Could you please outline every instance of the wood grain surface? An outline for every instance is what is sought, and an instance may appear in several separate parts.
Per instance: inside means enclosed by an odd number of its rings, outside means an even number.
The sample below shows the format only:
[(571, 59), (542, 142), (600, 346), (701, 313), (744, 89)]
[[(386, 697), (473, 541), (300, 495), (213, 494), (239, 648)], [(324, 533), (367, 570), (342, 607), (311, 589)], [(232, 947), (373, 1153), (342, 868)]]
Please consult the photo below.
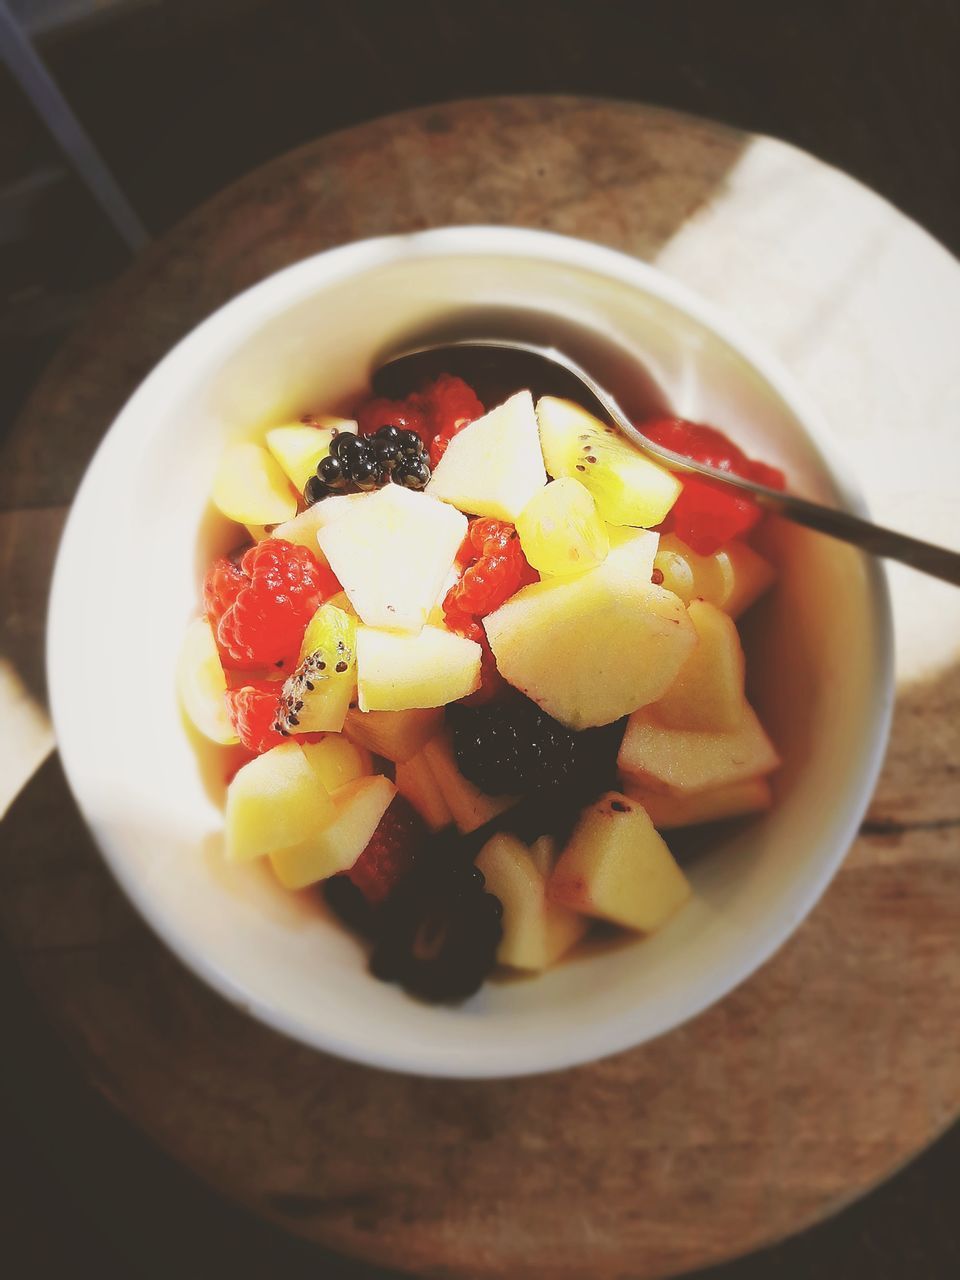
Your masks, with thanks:
[[(739, 1254), (822, 1217), (886, 1176), (935, 1136), (960, 1113), (960, 896), (958, 742), (960, 689), (955, 602), (943, 588), (898, 576), (893, 580), (900, 646), (898, 705), (887, 763), (860, 837), (822, 903), (771, 963), (719, 1006), (653, 1045), (574, 1071), (519, 1081), (438, 1083), (376, 1072), (306, 1051), (244, 1018), (185, 972), (133, 914), (100, 863), (52, 756), (11, 802), (0, 832), (0, 923), (35, 993), (92, 1080), (124, 1113), (202, 1178), (293, 1232), (353, 1256), (439, 1276), (658, 1277)], [(1, 720), (26, 703), (42, 718), (41, 646), (47, 582), (62, 516), (91, 452), (130, 390), (175, 340), (229, 296), (296, 258), (360, 236), (454, 222), (516, 223), (583, 235), (654, 261), (726, 305), (780, 353), (817, 398), (842, 444), (875, 451), (861, 471), (876, 516), (922, 535), (950, 540), (959, 453), (947, 430), (949, 397), (915, 420), (941, 453), (908, 469), (890, 462), (894, 425), (916, 401), (916, 384), (902, 378), (904, 332), (928, 306), (933, 278), (940, 318), (960, 316), (960, 270), (929, 239), (864, 189), (791, 148), (638, 105), (530, 97), (457, 104), (384, 119), (320, 141), (262, 168), (198, 211), (140, 260), (59, 354), (12, 435), (0, 470)], [(908, 349), (927, 386), (949, 386), (948, 353), (919, 332)], [(386, 191), (375, 179), (388, 166), (395, 179)], [(882, 320), (896, 302), (897, 324)]]

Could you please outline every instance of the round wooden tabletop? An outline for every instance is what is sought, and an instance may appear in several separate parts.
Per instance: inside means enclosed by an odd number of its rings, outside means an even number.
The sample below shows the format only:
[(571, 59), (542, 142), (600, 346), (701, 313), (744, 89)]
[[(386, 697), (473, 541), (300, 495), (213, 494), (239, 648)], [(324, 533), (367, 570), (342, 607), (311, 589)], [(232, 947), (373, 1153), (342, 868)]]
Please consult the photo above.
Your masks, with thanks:
[(748, 1251), (828, 1214), (906, 1162), (960, 1114), (960, 786), (960, 593), (902, 570), (891, 573), (897, 627), (899, 697), (887, 763), (860, 836), (824, 900), (773, 961), (720, 1005), (656, 1043), (591, 1066), (544, 1077), (495, 1082), (435, 1082), (378, 1072), (310, 1052), (250, 1021), (183, 970), (124, 903), (81, 824), (55, 759), (43, 708), (42, 629), (50, 567), (66, 508), (90, 454), (128, 393), (170, 345), (228, 297), (293, 260), (357, 237), (451, 223), (491, 222), (542, 227), (597, 240), (652, 261), (724, 306), (783, 358), (818, 401), (881, 521), (956, 546), (959, 409), (952, 338), (960, 325), (960, 268), (916, 226), (858, 184), (788, 146), (639, 105), (561, 98), (511, 98), (454, 104), (387, 118), (316, 142), (260, 169), (199, 210), (141, 257), (55, 358), (12, 435), (0, 471), (0, 777), (4, 778), (0, 922), (37, 998), (93, 1082), (156, 1142), (217, 1188), (291, 1231), (351, 1256), (442, 1276), (661, 1277)]

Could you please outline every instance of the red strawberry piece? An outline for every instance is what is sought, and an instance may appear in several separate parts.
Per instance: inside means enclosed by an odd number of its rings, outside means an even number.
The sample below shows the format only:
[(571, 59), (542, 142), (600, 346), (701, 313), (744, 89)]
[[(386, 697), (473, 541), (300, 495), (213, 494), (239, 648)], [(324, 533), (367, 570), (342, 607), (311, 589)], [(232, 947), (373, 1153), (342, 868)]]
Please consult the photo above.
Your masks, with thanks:
[(385, 900), (403, 877), (411, 871), (427, 834), (427, 829), (422, 819), (405, 797), (397, 795), (385, 812), (368, 844), (354, 865), (347, 873), (348, 877), (361, 891), (369, 904), (376, 905)]

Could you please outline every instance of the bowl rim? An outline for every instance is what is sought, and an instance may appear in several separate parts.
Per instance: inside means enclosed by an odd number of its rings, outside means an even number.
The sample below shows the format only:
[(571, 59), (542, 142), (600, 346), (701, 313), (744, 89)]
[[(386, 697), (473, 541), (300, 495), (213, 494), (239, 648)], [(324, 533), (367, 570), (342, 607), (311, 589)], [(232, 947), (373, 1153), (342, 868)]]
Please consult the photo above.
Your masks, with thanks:
[(185, 966), (228, 1001), (267, 1026), (300, 1043), (372, 1067), (426, 1076), (473, 1079), (515, 1077), (564, 1069), (603, 1058), (653, 1040), (704, 1012), (756, 972), (789, 938), (819, 900), (847, 854), (870, 799), (885, 756), (894, 703), (894, 642), (888, 583), (883, 563), (865, 556), (868, 596), (875, 647), (876, 672), (863, 734), (864, 748), (847, 799), (820, 843), (833, 851), (797, 895), (777, 927), (756, 938), (739, 962), (712, 976), (647, 1030), (638, 1033), (632, 1008), (591, 1023), (588, 1035), (551, 1038), (549, 1044), (511, 1051), (508, 1041), (479, 1056), (442, 1053), (414, 1041), (373, 1047), (335, 1029), (309, 1027), (253, 994), (213, 962), (185, 930), (158, 911), (145, 883), (98, 825), (85, 794), (81, 766), (84, 744), (63, 734), (71, 682), (54, 654), (52, 640), (69, 618), (67, 560), (113, 443), (136, 428), (141, 411), (164, 386), (255, 332), (275, 316), (330, 284), (397, 261), (456, 256), (522, 257), (585, 270), (661, 299), (717, 335), (744, 359), (785, 402), (819, 452), (841, 504), (861, 515), (868, 514), (864, 499), (833, 444), (824, 417), (776, 356), (766, 351), (724, 311), (656, 267), (620, 251), (582, 239), (529, 228), (469, 224), (369, 238), (328, 249), (279, 270), (235, 296), (183, 336), (138, 385), (103, 436), (74, 496), (58, 549), (49, 595), (46, 638), (46, 672), (52, 721), (67, 782), (91, 836), (112, 875), (144, 921)]

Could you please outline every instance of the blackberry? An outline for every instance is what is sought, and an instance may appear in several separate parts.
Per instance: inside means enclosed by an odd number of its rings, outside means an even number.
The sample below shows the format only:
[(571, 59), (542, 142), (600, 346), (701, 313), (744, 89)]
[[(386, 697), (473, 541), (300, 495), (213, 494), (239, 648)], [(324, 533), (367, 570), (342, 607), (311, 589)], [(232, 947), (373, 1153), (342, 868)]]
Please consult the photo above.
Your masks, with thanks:
[(394, 473), (394, 478), (396, 482), (410, 489), (421, 490), (425, 487), (430, 478), (431, 472), (428, 464), (420, 458), (407, 458), (403, 463)]
[(319, 479), (330, 489), (338, 489), (344, 487), (347, 481), (342, 464), (338, 458), (331, 454), (321, 459), (317, 466), (316, 472)]
[(530, 700), (519, 696), (475, 706), (453, 704), (446, 709), (458, 766), (466, 778), (488, 794), (525, 794), (538, 791), (588, 790), (613, 777), (617, 752), (623, 731), (623, 722), (600, 729), (575, 732), (556, 721)]
[(416, 431), (408, 430), (403, 430), (398, 433), (399, 437), (398, 443), (403, 454), (408, 457), (415, 458), (420, 456), (424, 451), (423, 441)]
[(382, 906), (376, 920), (371, 972), (382, 980), (396, 982), (412, 994), (433, 1002), (463, 1000), (476, 992), (496, 964), (496, 952), (502, 937), (502, 906), (497, 898), (486, 892), (482, 872), (456, 851), (440, 844), (425, 853)]
[(349, 475), (357, 489), (361, 491), (368, 491), (379, 487), (382, 483), (381, 475), (375, 460), (371, 457), (366, 457), (358, 461), (353, 462), (350, 469)]
[(422, 490), (430, 478), (429, 456), (419, 435), (412, 430), (402, 430), (393, 425), (384, 425), (373, 435), (359, 436), (349, 432), (339, 432), (332, 438), (329, 454), (318, 462), (316, 475), (308, 480), (303, 495), (308, 506), (332, 494), (373, 490), (392, 481), (415, 490)]
[(304, 489), (304, 498), (307, 505), (311, 506), (329, 495), (329, 491), (318, 475), (313, 475), (308, 480)]

